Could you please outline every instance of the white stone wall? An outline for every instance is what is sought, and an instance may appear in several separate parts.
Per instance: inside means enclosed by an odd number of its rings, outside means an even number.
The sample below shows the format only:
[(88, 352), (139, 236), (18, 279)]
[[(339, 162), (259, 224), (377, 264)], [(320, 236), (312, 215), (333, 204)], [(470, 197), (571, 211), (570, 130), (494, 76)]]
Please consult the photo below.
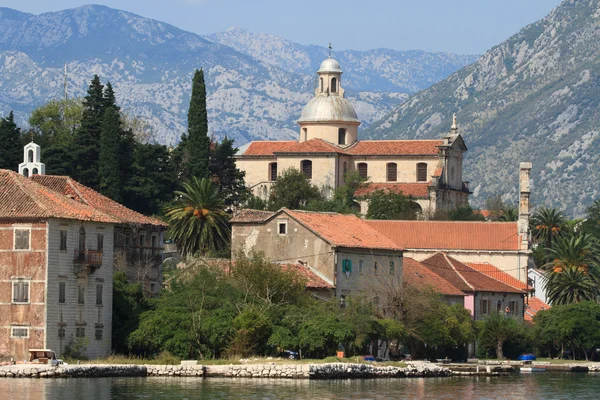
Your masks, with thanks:
[[(51, 219), (48, 222), (48, 258), (47, 291), (46, 347), (55, 351), (60, 357), (71, 338), (76, 339), (76, 327), (85, 328), (86, 354), (88, 358), (102, 357), (110, 354), (112, 329), (113, 252), (114, 226), (110, 224)], [(97, 233), (104, 233), (104, 248), (101, 266), (92, 273), (76, 275), (73, 261), (75, 250), (79, 248), (79, 229), (83, 225), (86, 232), (86, 246), (88, 250), (97, 250)], [(67, 230), (67, 251), (60, 251), (60, 230)], [(59, 304), (59, 282), (66, 282), (65, 304)], [(85, 288), (85, 304), (78, 304), (78, 287), (81, 283)], [(96, 285), (102, 285), (102, 305), (96, 305)], [(95, 340), (95, 330), (98, 325), (102, 325), (102, 340)], [(59, 324), (64, 324), (65, 336), (62, 340), (58, 335)], [(84, 321), (86, 325), (76, 325)]]

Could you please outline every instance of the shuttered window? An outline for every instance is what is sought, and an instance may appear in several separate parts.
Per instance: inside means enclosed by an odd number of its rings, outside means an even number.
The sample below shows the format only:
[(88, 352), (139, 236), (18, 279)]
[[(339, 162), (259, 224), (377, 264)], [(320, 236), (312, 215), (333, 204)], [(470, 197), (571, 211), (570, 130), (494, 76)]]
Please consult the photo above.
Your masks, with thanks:
[(30, 230), (28, 229), (15, 229), (14, 241), (15, 241), (14, 245), (14, 249), (19, 250), (26, 250), (30, 249)]
[(102, 233), (98, 233), (97, 236), (97, 249), (99, 252), (103, 252), (104, 244), (104, 234)]
[(427, 164), (425, 163), (418, 163), (417, 166), (417, 181), (419, 182), (423, 182), (427, 181)]
[(81, 284), (79, 284), (78, 287), (78, 304), (85, 304), (85, 286)]
[(61, 303), (61, 304), (66, 302), (66, 282), (59, 282), (59, 303)]
[(61, 230), (60, 233), (60, 251), (67, 251), (67, 230)]
[(96, 285), (96, 305), (102, 305), (103, 303), (102, 295), (103, 290), (103, 286), (101, 284), (97, 284), (99, 285)]
[(390, 261), (389, 264), (389, 272), (392, 276), (395, 272), (395, 265), (394, 261)]
[(277, 178), (277, 163), (275, 162), (269, 164), (269, 180), (271, 181), (275, 181)]
[(77, 327), (76, 330), (76, 337), (81, 338), (85, 337), (85, 328), (81, 327)]
[(387, 181), (394, 182), (398, 181), (397, 180), (397, 164), (395, 163), (388, 163), (387, 166)]
[(312, 161), (308, 160), (303, 160), (301, 163), (301, 169), (303, 173), (307, 179), (312, 179)]
[(349, 273), (348, 274), (352, 272), (352, 260), (344, 259), (342, 262), (342, 272), (347, 273)]
[(13, 284), (13, 303), (29, 303), (29, 281), (14, 281)]
[(11, 330), (11, 337), (14, 338), (28, 338), (29, 336), (29, 329), (26, 327), (13, 327)]
[(357, 166), (358, 171), (359, 173), (359, 177), (363, 180), (369, 179), (368, 178), (368, 168), (367, 163), (359, 163)]

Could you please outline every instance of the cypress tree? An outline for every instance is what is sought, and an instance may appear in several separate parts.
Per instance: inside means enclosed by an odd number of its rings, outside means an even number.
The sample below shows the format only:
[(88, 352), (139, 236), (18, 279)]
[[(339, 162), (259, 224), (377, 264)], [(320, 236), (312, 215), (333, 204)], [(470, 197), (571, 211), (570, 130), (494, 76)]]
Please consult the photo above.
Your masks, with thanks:
[(17, 126), (14, 120), (14, 115), (11, 110), (7, 118), (0, 119), (0, 169), (9, 169), (14, 171), (18, 171), (18, 165), (22, 160), (23, 150), (21, 142), (21, 130)]
[(188, 134), (187, 151), (188, 165), (187, 170), (188, 178), (194, 176), (200, 179), (209, 177), (210, 173), (209, 167), (210, 161), (210, 147), (211, 143), (208, 134), (208, 122), (206, 104), (206, 90), (203, 69), (195, 71), (192, 84), (192, 91), (188, 116)]
[(99, 166), (99, 188), (101, 193), (118, 202), (122, 201), (122, 187), (120, 165), (121, 129), (121, 125), (119, 112), (115, 107), (111, 106), (105, 110), (103, 118), (100, 141)]
[(95, 75), (91, 82), (83, 102), (84, 108), (82, 122), (74, 137), (73, 144), (74, 177), (83, 184), (91, 187), (95, 189), (99, 189), (99, 157), (100, 139), (102, 127), (105, 102), (103, 94), (103, 86), (100, 81), (99, 77)]

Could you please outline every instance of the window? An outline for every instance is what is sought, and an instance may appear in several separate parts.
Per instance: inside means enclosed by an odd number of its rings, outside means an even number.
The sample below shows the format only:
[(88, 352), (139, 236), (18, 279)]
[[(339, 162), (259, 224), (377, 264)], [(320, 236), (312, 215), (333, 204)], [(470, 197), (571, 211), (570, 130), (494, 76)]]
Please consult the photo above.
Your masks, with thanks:
[(76, 330), (76, 337), (80, 338), (84, 338), (85, 336), (85, 328), (83, 327), (77, 327)]
[(417, 181), (419, 182), (423, 182), (427, 181), (427, 164), (425, 163), (418, 163), (417, 166)]
[(331, 80), (331, 91), (332, 93), (336, 93), (337, 91), (337, 80), (334, 76)]
[(145, 245), (145, 235), (141, 234), (140, 236), (139, 234), (139, 246), (142, 247)]
[(155, 236), (151, 236), (151, 242), (152, 254), (153, 256), (157, 254), (157, 237)]
[(29, 328), (27, 327), (12, 327), (11, 332), (11, 338), (16, 338), (21, 339), (30, 337), (29, 336)]
[(34, 161), (34, 154), (33, 150), (29, 150), (28, 153), (28, 162), (31, 163)]
[(80, 252), (85, 250), (86, 248), (86, 235), (85, 228), (82, 226), (81, 225), (79, 232), (79, 247), (78, 247)]
[(278, 222), (278, 231), (279, 235), (286, 235), (287, 233), (287, 222)]
[(150, 283), (150, 291), (151, 293), (155, 293), (155, 288), (156, 284), (154, 283)]
[(59, 328), (58, 331), (58, 338), (62, 338), (61, 339), (65, 337), (65, 329), (63, 328)]
[(14, 234), (14, 250), (30, 250), (30, 229), (15, 229)]
[(277, 163), (275, 162), (269, 164), (269, 180), (271, 181), (275, 181), (277, 178)]
[(364, 261), (365, 260), (360, 260), (359, 263), (359, 274), (362, 274), (363, 273)]
[(378, 269), (378, 263), (376, 262), (374, 262), (374, 273), (376, 276)]
[(85, 287), (83, 284), (79, 284), (78, 287), (78, 304), (85, 304)]
[(64, 304), (66, 301), (66, 282), (59, 282), (59, 301), (57, 301), (61, 304)]
[(397, 164), (395, 163), (388, 163), (387, 166), (387, 181), (394, 182), (398, 181), (397, 180)]
[(324, 90), (323, 79), (321, 76), (320, 81), (320, 92), (323, 92)]
[(103, 304), (102, 299), (103, 286), (101, 284), (97, 284), (99, 285), (96, 285), (96, 305), (101, 305)]
[(312, 161), (308, 160), (304, 160), (302, 161), (301, 162), (301, 170), (307, 179), (312, 179)]
[(352, 271), (352, 260), (345, 259), (343, 260), (342, 261), (342, 272), (346, 274), (348, 276)]
[(102, 233), (98, 233), (97, 236), (97, 250), (102, 253), (103, 252), (104, 244), (104, 234)]
[(302, 141), (307, 141), (307, 128), (303, 128), (302, 130), (303, 136)]
[(491, 301), (489, 300), (482, 299), (480, 302), (480, 306), (481, 314), (489, 314), (491, 310), (490, 309)]
[(20, 281), (14, 281), (12, 286), (13, 294), (13, 303), (29, 303), (30, 291), (30, 285), (28, 281), (18, 280)]
[(32, 173), (32, 175), (36, 175), (40, 173), (39, 172), (37, 168), (33, 168)]
[(29, 177), (29, 172), (28, 168), (24, 168), (23, 170), (23, 174), (25, 177)]
[(98, 340), (102, 340), (102, 334), (103, 330), (101, 329), (95, 329), (95, 339)]
[(500, 312), (502, 311), (502, 304), (501, 300), (498, 300), (497, 303), (497, 310), (495, 311)]
[(359, 176), (362, 180), (364, 180), (368, 179), (368, 170), (367, 163), (358, 163), (357, 168), (358, 168)]
[(60, 251), (64, 251), (63, 252), (67, 251), (67, 230), (60, 230)]
[(347, 144), (346, 143), (346, 129), (344, 128), (339, 128), (338, 131), (338, 144), (343, 145)]
[(389, 264), (389, 271), (390, 275), (393, 275), (395, 272), (395, 265), (394, 261), (390, 261)]
[(511, 301), (510, 304), (510, 309), (513, 315), (516, 315), (518, 312), (518, 303), (515, 301)]

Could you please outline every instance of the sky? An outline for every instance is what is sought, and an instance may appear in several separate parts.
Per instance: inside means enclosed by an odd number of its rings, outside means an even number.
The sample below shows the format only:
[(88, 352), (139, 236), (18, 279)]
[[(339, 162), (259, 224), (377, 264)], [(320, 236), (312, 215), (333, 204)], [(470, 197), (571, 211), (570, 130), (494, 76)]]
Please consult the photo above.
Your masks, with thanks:
[[(215, 33), (233, 27), (244, 28), (252, 32), (268, 33), (302, 44), (315, 44), (326, 46), (331, 41), (334, 48), (364, 50), (376, 48), (389, 48), (399, 50), (412, 50), (441, 51), (468, 54), (480, 54), (511, 36), (525, 26), (543, 17), (559, 4), (559, 0), (321, 0), (95, 0), (95, 4), (100, 4), (166, 22), (185, 30), (200, 34)], [(77, 7), (89, 3), (81, 0), (1, 0), (0, 5), (35, 14)]]

